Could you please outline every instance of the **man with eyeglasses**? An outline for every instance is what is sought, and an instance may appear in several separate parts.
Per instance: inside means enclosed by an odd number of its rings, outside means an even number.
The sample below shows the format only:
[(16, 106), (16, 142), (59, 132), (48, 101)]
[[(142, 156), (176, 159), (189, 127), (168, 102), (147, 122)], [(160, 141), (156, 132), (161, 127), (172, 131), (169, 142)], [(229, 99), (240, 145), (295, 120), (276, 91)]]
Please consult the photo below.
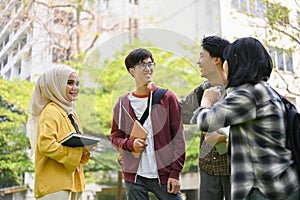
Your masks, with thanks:
[[(126, 195), (128, 200), (149, 200), (149, 192), (152, 192), (158, 199), (181, 200), (180, 185), (179, 177), (185, 161), (185, 143), (182, 124), (180, 107), (176, 95), (171, 91), (167, 89), (157, 104), (152, 105), (151, 101), (155, 101), (156, 96), (155, 93), (158, 92), (158, 86), (152, 83), (152, 79), (155, 63), (151, 52), (146, 49), (141, 48), (131, 51), (124, 61), (128, 72), (135, 78), (136, 90), (127, 93), (120, 97), (114, 108), (111, 132), (111, 142), (122, 154), (122, 168), (126, 189)], [(134, 120), (140, 120), (146, 111), (147, 118), (143, 124), (143, 126), (148, 134), (145, 139), (140, 138), (130, 139), (130, 134), (133, 127)], [(141, 153), (137, 157), (132, 153)]]

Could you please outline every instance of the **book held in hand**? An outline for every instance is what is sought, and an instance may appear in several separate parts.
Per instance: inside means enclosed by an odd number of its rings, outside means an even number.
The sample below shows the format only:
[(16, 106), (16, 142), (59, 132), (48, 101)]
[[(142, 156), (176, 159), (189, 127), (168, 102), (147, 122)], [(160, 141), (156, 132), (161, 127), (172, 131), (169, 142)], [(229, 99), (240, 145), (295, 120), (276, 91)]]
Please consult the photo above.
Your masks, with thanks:
[(99, 138), (92, 136), (77, 133), (71, 132), (73, 133), (70, 133), (62, 140), (60, 142), (62, 145), (72, 147), (80, 147), (92, 145), (97, 143), (100, 142), (100, 138)]
[(215, 147), (216, 149), (220, 156), (221, 155), (222, 155), (228, 152), (227, 143), (226, 142), (222, 142), (220, 143), (215, 145)]
[(138, 120), (135, 120), (133, 126), (132, 130), (130, 134), (130, 139), (135, 139), (137, 138), (146, 139), (148, 134), (147, 130), (142, 126)]
[[(130, 134), (130, 139), (135, 140), (133, 139), (140, 138), (146, 140), (148, 133), (146, 129), (142, 126), (138, 120), (135, 120), (133, 126), (132, 130)], [(140, 154), (141, 153), (136, 152), (132, 152), (133, 156), (136, 158), (138, 158)]]

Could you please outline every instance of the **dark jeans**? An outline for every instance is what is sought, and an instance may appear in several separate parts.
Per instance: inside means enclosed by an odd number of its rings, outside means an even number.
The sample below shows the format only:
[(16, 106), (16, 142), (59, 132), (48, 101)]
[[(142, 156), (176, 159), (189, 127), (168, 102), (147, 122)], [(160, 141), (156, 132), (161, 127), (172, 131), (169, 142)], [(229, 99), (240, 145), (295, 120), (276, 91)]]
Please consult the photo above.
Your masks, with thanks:
[(230, 176), (222, 176), (210, 175), (205, 172), (201, 170), (200, 171), (200, 196), (200, 200), (223, 200), (225, 197), (225, 200), (230, 200), (231, 192)]
[(152, 192), (159, 200), (182, 200), (181, 193), (175, 194), (171, 194), (167, 192), (167, 184), (161, 185), (159, 184), (158, 179), (150, 179), (139, 176), (137, 176), (137, 179), (135, 183), (132, 183), (125, 181), (126, 191), (127, 200), (149, 200), (149, 196), (148, 192)]
[[(270, 199), (265, 197), (258, 189), (254, 188), (253, 187), (249, 194), (247, 198), (247, 200), (270, 200)], [(291, 195), (284, 199), (285, 200), (299, 200), (299, 190), (295, 192), (291, 194)]]

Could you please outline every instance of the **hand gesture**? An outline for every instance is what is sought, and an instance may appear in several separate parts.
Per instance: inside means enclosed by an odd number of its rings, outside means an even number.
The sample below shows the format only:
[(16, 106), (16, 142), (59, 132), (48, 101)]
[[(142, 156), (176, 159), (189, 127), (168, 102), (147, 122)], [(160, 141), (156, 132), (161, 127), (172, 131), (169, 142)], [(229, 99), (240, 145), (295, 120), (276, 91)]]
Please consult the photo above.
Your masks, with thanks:
[(215, 146), (215, 145), (220, 143), (226, 141), (227, 137), (224, 135), (220, 134), (216, 132), (212, 132), (208, 133), (209, 132), (203, 132), (203, 133), (205, 136), (205, 142), (211, 146)]
[(98, 143), (92, 145), (86, 146), (83, 147), (83, 151), (80, 163), (84, 164), (87, 163), (90, 157), (90, 151), (94, 150), (98, 145)]
[(134, 138), (133, 147), (134, 152), (139, 153), (143, 151), (147, 145), (146, 141), (145, 140), (140, 138), (136, 138), (135, 140)]
[(180, 184), (179, 180), (173, 178), (169, 178), (167, 184), (167, 189), (168, 193), (177, 194), (180, 190)]
[(88, 161), (90, 157), (90, 153), (88, 151), (84, 151), (81, 158), (80, 163), (82, 164), (86, 164)]
[(219, 87), (211, 87), (213, 88), (206, 89), (203, 94), (203, 96), (201, 102), (201, 106), (204, 107), (210, 107), (215, 103), (220, 100), (222, 96), (221, 93), (221, 88)]

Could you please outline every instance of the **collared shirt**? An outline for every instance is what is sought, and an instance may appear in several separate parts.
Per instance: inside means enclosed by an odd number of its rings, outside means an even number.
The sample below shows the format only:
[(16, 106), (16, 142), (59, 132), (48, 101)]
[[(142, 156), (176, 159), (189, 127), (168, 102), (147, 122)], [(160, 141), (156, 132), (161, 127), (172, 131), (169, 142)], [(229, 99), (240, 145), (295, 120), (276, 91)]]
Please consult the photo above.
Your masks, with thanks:
[[(199, 160), (199, 168), (203, 171), (210, 175), (214, 175), (218, 176), (225, 175), (229, 175), (229, 162), (227, 154), (219, 155), (215, 147), (212, 147), (204, 141), (205, 137), (201, 135), (200, 147)], [(179, 102), (181, 107), (182, 113), (182, 119), (185, 124), (190, 124), (191, 119), (195, 116), (193, 116), (194, 111), (199, 108), (203, 93), (204, 90), (211, 87), (210, 82), (206, 81), (203, 83), (188, 95), (184, 99)]]
[(210, 175), (214, 175), (218, 176), (229, 175), (229, 163), (228, 154), (226, 153), (221, 155), (217, 152), (216, 148), (211, 146), (205, 142), (205, 136), (201, 135), (200, 147), (199, 158), (199, 168), (203, 171)]
[(228, 94), (224, 100), (216, 104), (210, 109), (203, 109), (198, 116), (198, 123), (200, 130), (210, 132), (218, 129), (221, 127), (230, 125), (231, 147), (231, 160), (232, 200), (238, 200), (246, 199), (248, 194), (253, 187), (258, 188), (267, 198), (274, 199), (284, 199), (290, 194), (298, 190), (299, 186), (297, 172), (293, 166), (291, 151), (286, 148), (284, 109), (283, 105), (278, 97), (265, 82), (261, 82), (255, 85), (245, 84), (235, 88)]

